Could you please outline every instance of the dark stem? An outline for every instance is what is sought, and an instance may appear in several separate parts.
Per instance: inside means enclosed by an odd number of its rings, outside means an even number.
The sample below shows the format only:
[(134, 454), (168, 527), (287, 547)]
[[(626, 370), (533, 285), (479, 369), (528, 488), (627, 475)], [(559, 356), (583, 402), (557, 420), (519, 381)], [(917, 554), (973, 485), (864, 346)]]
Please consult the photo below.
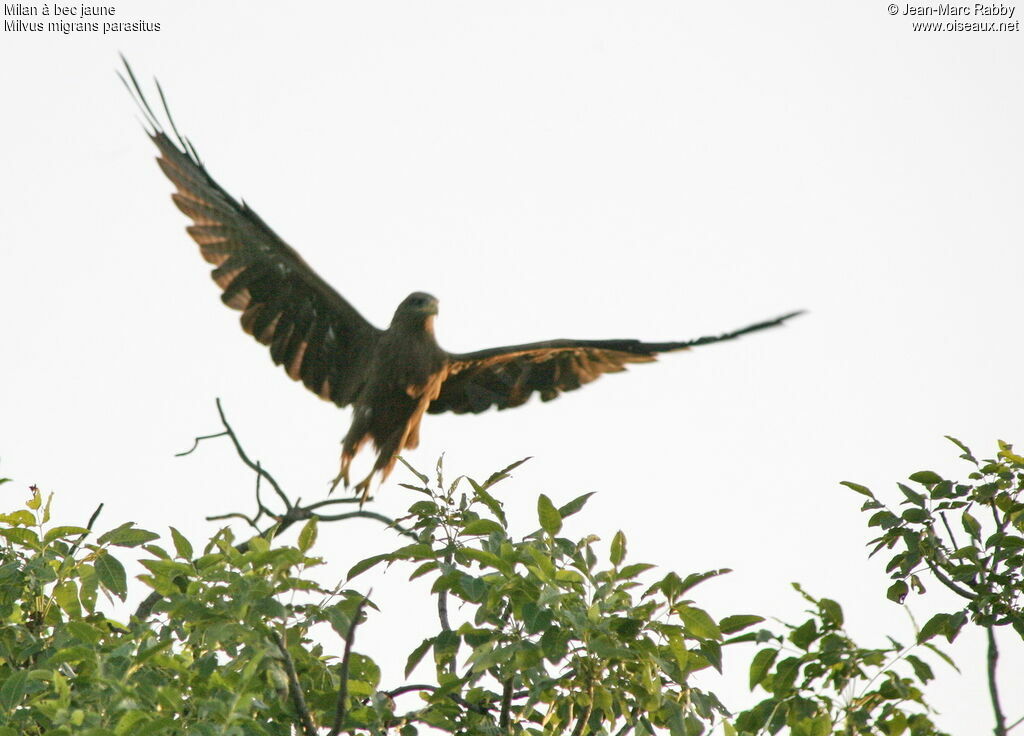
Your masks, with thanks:
[(989, 690), (996, 722), (994, 730), (995, 736), (1006, 736), (1007, 730), (1005, 719), (1001, 706), (996, 677), (997, 663), (999, 655), (994, 632), (994, 626), (990, 623), (986, 628), (988, 641), (987, 664)]
[(240, 459), (259, 476), (265, 479), (269, 482), (280, 499), (287, 509), (291, 509), (291, 502), (271, 474), (266, 471), (258, 464), (249, 459), (233, 430), (227, 421), (219, 398), (216, 398), (216, 405), (218, 412), (226, 433), (232, 442)]
[(499, 726), (503, 732), (509, 733), (510, 721), (510, 716), (512, 700), (514, 675), (505, 681), (502, 694)]
[[(194, 451), (201, 441), (226, 436), (230, 438), (237, 454), (244, 464), (256, 472), (257, 515), (253, 517), (237, 512), (208, 517), (207, 520), (219, 520), (231, 518), (241, 519), (259, 532), (261, 536), (268, 539), (280, 534), (296, 523), (314, 517), (322, 521), (338, 521), (350, 518), (367, 518), (382, 522), (405, 536), (416, 539), (416, 535), (404, 528), (391, 518), (371, 511), (358, 511), (335, 515), (316, 514), (313, 510), (334, 503), (350, 502), (344, 499), (333, 499), (317, 502), (304, 507), (291, 501), (271, 474), (263, 468), (261, 464), (250, 460), (225, 416), (220, 400), (216, 399), (216, 406), (225, 431), (215, 434), (196, 437), (192, 448), (178, 456), (187, 455)], [(276, 514), (265, 506), (260, 497), (261, 480), (269, 482), (285, 506), (284, 514)], [(134, 617), (142, 621), (152, 616), (153, 609), (164, 596), (154, 591), (147, 596), (137, 607)], [(260, 532), (256, 522), (265, 514), (275, 520), (275, 524)], [(248, 550), (249, 542), (242, 542), (234, 548), (243, 553)], [(96, 510), (90, 522), (90, 528), (100, 509)]]
[[(448, 613), (447, 598), (447, 590), (442, 590), (438, 592), (438, 601), (437, 605), (439, 620), (443, 631), (450, 631), (451, 629)], [(453, 656), (448, 665), (449, 673), (453, 675), (456, 673), (456, 664), (455, 659)], [(445, 555), (444, 562), (445, 567), (450, 567), (453, 557), (452, 553), (450, 551)]]
[(590, 701), (581, 714), (574, 730), (571, 736), (582, 736), (593, 709), (593, 686), (592, 684), (589, 691), (590, 697)]
[(317, 730), (307, 707), (298, 677), (291, 657), (284, 642), (277, 631), (272, 630), (271, 635), (284, 660), (285, 668), (289, 684), (289, 690), (294, 706), (299, 718), (305, 736), (316, 736)]
[[(352, 518), (365, 518), (379, 521), (401, 534), (414, 540), (418, 540), (417, 535), (400, 525), (394, 520), (384, 515), (375, 512), (362, 510), (335, 515), (314, 514), (318, 519), (325, 522), (340, 521)], [(316, 507), (317, 503), (303, 508), (307, 511)]]
[(957, 542), (953, 532), (948, 522), (945, 512), (940, 512), (940, 517), (947, 532), (949, 536), (951, 544), (954, 550), (960, 547)]
[(928, 567), (938, 580), (949, 589), (960, 596), (972, 601), (976, 599), (976, 595), (962, 587), (950, 579), (941, 572), (931, 559), (926, 556), (924, 559)]
[(91, 531), (96, 520), (104, 507), (104, 503), (100, 503), (89, 519), (85, 528), (89, 531), (85, 533), (81, 534), (72, 546), (67, 556), (68, 559), (73, 558), (75, 554), (79, 549), (81, 544)]
[(362, 610), (368, 599), (368, 592), (356, 607), (346, 635), (344, 653), (340, 673), (340, 682), (335, 717), (329, 736), (339, 736), (346, 714), (348, 691), (348, 678), (352, 646), (354, 641), (355, 632)]

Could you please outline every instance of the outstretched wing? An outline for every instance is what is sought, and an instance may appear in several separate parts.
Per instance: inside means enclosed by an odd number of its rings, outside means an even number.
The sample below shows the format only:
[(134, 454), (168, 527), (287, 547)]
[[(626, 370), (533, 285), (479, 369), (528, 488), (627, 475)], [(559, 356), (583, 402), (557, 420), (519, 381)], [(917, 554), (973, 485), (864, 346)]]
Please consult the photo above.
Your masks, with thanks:
[(194, 223), (186, 229), (199, 246), (202, 256), (215, 267), (211, 276), (223, 291), (222, 302), (243, 312), (241, 322), (243, 329), (269, 348), (273, 361), (284, 367), (288, 375), (325, 399), (344, 407), (353, 401), (364, 379), (372, 352), (380, 333), (328, 284), (247, 205), (234, 199), (210, 177), (189, 141), (178, 133), (158, 84), (158, 89), (175, 141), (165, 133), (146, 100), (135, 77), (125, 59), (129, 82), (121, 77), (153, 129), (149, 135), (159, 150), (158, 164), (177, 189), (171, 198)]
[(564, 392), (579, 388), (604, 374), (625, 370), (626, 364), (655, 361), (658, 354), (734, 339), (748, 333), (776, 326), (802, 312), (796, 312), (720, 335), (679, 342), (647, 343), (636, 340), (559, 340), (496, 348), (463, 354), (451, 354), (448, 377), (442, 386), (440, 394), (429, 406), (429, 413), (479, 413), (491, 407), (502, 409), (516, 407), (526, 402), (535, 391), (543, 401), (550, 401)]

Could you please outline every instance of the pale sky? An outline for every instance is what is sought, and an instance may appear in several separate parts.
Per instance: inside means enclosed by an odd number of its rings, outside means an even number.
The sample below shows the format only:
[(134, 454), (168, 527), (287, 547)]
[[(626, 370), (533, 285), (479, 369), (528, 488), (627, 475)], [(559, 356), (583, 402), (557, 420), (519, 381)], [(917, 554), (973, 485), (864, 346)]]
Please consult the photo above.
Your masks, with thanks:
[[(439, 296), (438, 341), (453, 352), (557, 337), (687, 339), (733, 329), (796, 309), (810, 310), (788, 326), (638, 366), (549, 403), (475, 416), (429, 416), (410, 463), (427, 472), (444, 451), (449, 474), (482, 477), (525, 455), (534, 457), (501, 487), (511, 515), (529, 533), (539, 491), (562, 503), (588, 490), (598, 493), (566, 532), (628, 535), (630, 558), (686, 573), (727, 566), (736, 571), (695, 591), (695, 599), (717, 616), (748, 612), (799, 622), (803, 606), (790, 581), (844, 604), (851, 633), (866, 647), (914, 637), (906, 613), (885, 598), (884, 559), (866, 559), (867, 530), (858, 497), (837, 483), (853, 479), (897, 505), (896, 482), (922, 468), (966, 476), (948, 433), (990, 458), (998, 438), (1023, 445), (1021, 307), (1024, 95), (1022, 33), (920, 33), (883, 3), (491, 2), (310, 2), (301, 13), (280, 2), (116, 2), (120, 21), (159, 22), (161, 31), (112, 34), (3, 33), (0, 45), (3, 84), (0, 295), (8, 354), (0, 393), (0, 473), (8, 509), (31, 482), (53, 493), (60, 523), (82, 523), (102, 500), (104, 529), (130, 519), (163, 533), (171, 523), (199, 542), (216, 530), (203, 516), (252, 508), (252, 479), (223, 442), (176, 460), (195, 435), (218, 431), (217, 396), (246, 446), (293, 494), (311, 500), (326, 492), (350, 416), (291, 382), (223, 305), (177, 209), (132, 102), (115, 75), (121, 50), (153, 97), (152, 77), (160, 78), (177, 122), (221, 185), (246, 201), (369, 319), (381, 327), (410, 290)], [(939, 680), (927, 691), (941, 727), (962, 736), (990, 730), (981, 636), (965, 635), (950, 649), (965, 675), (936, 664)], [(431, 631), (410, 621), (404, 572), (397, 568), (372, 583), (383, 612), (361, 630), (360, 644), (396, 682), (408, 651)], [(397, 541), (376, 524), (356, 522), (321, 529), (325, 582), (333, 582), (360, 558), (388, 550)], [(1005, 635), (1001, 671), (1007, 716), (1024, 716), (1022, 644)], [(749, 650), (726, 659), (727, 684), (698, 677), (737, 710), (761, 698), (744, 692)], [(399, 467), (371, 508), (398, 517), (412, 502)], [(919, 622), (952, 601), (937, 591), (908, 601)]]

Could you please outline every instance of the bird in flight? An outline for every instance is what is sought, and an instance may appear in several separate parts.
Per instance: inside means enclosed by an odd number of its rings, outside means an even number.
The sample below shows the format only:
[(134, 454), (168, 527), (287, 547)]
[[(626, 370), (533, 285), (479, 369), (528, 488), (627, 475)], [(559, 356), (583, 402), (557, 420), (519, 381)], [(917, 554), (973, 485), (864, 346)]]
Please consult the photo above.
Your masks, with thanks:
[(240, 311), (242, 328), (270, 349), (271, 358), (292, 378), (323, 399), (355, 410), (342, 444), (340, 470), (331, 487), (341, 482), (348, 488), (351, 461), (371, 439), (378, 455), (370, 473), (354, 487), (365, 502), (375, 474), (385, 481), (402, 450), (417, 448), (424, 413), (479, 413), (493, 407), (499, 410), (521, 406), (535, 393), (546, 402), (609, 373), (623, 371), (628, 363), (653, 362), (658, 354), (724, 341), (781, 324), (801, 312), (790, 313), (727, 333), (683, 341), (645, 342), (634, 339), (575, 340), (563, 339), (492, 348), (466, 353), (449, 353), (439, 346), (433, 330), (439, 300), (423, 292), (410, 293), (398, 306), (388, 328), (375, 327), (322, 278), (243, 201), (235, 200), (210, 176), (189, 140), (178, 133), (160, 86), (156, 85), (173, 138), (162, 127), (124, 57), (126, 77), (120, 76), (149, 124), (147, 132), (159, 151), (158, 165), (176, 188), (171, 199), (192, 222), (187, 229), (206, 261), (214, 265), (212, 276), (226, 305)]

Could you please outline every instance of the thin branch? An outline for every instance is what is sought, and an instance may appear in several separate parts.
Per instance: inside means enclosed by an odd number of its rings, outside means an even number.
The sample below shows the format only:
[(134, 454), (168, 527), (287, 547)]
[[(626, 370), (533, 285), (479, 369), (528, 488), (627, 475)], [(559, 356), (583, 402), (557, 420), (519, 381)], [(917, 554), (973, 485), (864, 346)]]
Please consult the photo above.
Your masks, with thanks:
[(508, 733), (510, 725), (510, 718), (513, 690), (514, 676), (507, 678), (504, 684), (502, 693), (499, 726), (503, 732)]
[(104, 507), (104, 503), (100, 503), (89, 519), (85, 528), (87, 531), (81, 534), (73, 544), (67, 555), (66, 559), (73, 558), (82, 543), (91, 531), (96, 520)]
[[(401, 686), (390, 691), (385, 691), (384, 694), (393, 699), (397, 696), (411, 692), (424, 691), (433, 693), (437, 691), (440, 687), (426, 684), (414, 684), (412, 685)], [(468, 710), (483, 715), (487, 715), (490, 711), (489, 707), (485, 704), (477, 704), (471, 703), (454, 693), (445, 693), (445, 696), (457, 704)], [(524, 697), (528, 694), (524, 691), (523, 693), (512, 696), (514, 697)]]
[(995, 736), (1006, 736), (1007, 730), (1005, 719), (1001, 706), (996, 677), (997, 663), (999, 654), (994, 633), (994, 628), (991, 624), (986, 627), (988, 641), (987, 662), (988, 684), (996, 723), (994, 730)]
[(959, 585), (943, 574), (929, 558), (925, 557), (924, 559), (930, 570), (940, 582), (953, 592), (969, 600), (974, 601), (977, 596)]
[(357, 495), (352, 497), (344, 498), (331, 498), (310, 504), (304, 508), (311, 510), (314, 510), (325, 506), (337, 504), (350, 504), (359, 503), (360, 499)]
[(193, 446), (188, 450), (175, 454), (175, 457), (182, 457), (192, 454), (199, 446), (200, 442), (211, 439), (229, 435), (227, 431), (221, 431), (223, 432), (204, 436), (198, 436), (194, 438)]
[(204, 517), (208, 521), (217, 521), (235, 518), (243, 520), (250, 526), (254, 528), (257, 532), (261, 532), (257, 524), (255, 519), (239, 512), (232, 512), (223, 514)]
[[(351, 518), (366, 518), (378, 521), (409, 538), (419, 539), (414, 533), (398, 524), (395, 520), (375, 512), (363, 510), (333, 515), (316, 514), (314, 510), (332, 503), (351, 503), (358, 499), (331, 499), (314, 503), (304, 507), (290, 500), (276, 480), (259, 462), (253, 462), (246, 453), (226, 417), (219, 398), (215, 403), (224, 429), (221, 433), (197, 437), (192, 448), (178, 456), (190, 454), (201, 441), (225, 436), (229, 437), (240, 459), (256, 473), (256, 488), (257, 512), (255, 516), (234, 512), (206, 517), (210, 521), (229, 519), (240, 519), (256, 530), (262, 538), (269, 539), (282, 533), (294, 524), (314, 517), (321, 521), (339, 521)], [(260, 496), (261, 480), (267, 480), (286, 508), (283, 514), (278, 514), (266, 507)], [(156, 604), (164, 597), (154, 590), (136, 608), (134, 617), (141, 621), (150, 617)], [(273, 518), (276, 523), (263, 530), (259, 530), (258, 523), (263, 514)], [(236, 550), (243, 553), (249, 549), (249, 542), (243, 542), (235, 546)], [(98, 512), (98, 508), (90, 522), (90, 527)]]
[[(417, 541), (419, 538), (416, 534), (400, 525), (394, 520), (386, 516), (375, 512), (362, 510), (341, 514), (335, 515), (330, 515), (316, 514), (318, 520), (327, 522), (334, 521), (339, 521), (351, 518), (366, 518), (379, 521), (401, 534)], [(302, 507), (308, 511), (314, 506)]]
[(949, 535), (951, 543), (954, 549), (958, 549), (959, 545), (951, 528), (948, 522), (945, 512), (940, 512), (940, 517), (946, 530)]
[(439, 688), (436, 686), (425, 684), (411, 684), (409, 685), (401, 686), (390, 691), (386, 691), (383, 693), (392, 699), (398, 696), (412, 692), (424, 691), (434, 693)]
[(276, 630), (271, 630), (272, 637), (283, 658), (293, 704), (298, 715), (305, 736), (316, 736), (317, 730), (306, 704), (302, 690), (293, 661), (281, 636)]
[(1018, 726), (1024, 723), (1024, 716), (1023, 716), (1017, 720), (1012, 724), (1006, 728), (1007, 733), (1008, 732), (1014, 729)]
[(582, 736), (582, 735), (592, 713), (593, 707), (593, 701), (594, 685), (592, 681), (588, 689), (589, 701), (581, 714), (573, 731), (572, 736)]
[(291, 508), (291, 502), (283, 491), (280, 486), (271, 474), (263, 469), (259, 464), (250, 460), (241, 445), (234, 431), (228, 422), (225, 415), (219, 397), (216, 400), (216, 406), (222, 423), (228, 436), (232, 442), (240, 459), (251, 469), (269, 482), (286, 508)]
[(344, 652), (340, 673), (340, 680), (335, 717), (329, 736), (339, 736), (346, 714), (348, 691), (348, 677), (352, 647), (356, 630), (362, 610), (368, 600), (369, 591), (355, 608), (346, 636)]

